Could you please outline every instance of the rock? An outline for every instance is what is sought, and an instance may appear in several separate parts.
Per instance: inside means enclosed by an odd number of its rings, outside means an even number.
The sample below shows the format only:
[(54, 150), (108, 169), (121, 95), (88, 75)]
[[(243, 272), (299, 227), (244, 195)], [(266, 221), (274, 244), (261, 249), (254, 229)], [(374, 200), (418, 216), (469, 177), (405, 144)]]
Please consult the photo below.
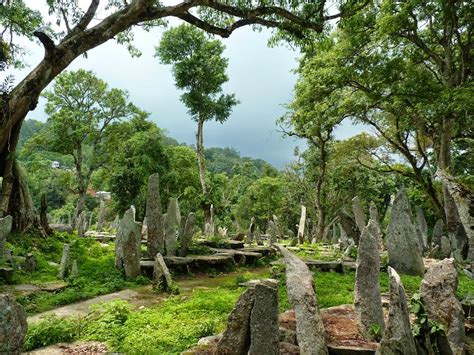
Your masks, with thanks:
[(213, 347), (217, 345), (220, 340), (222, 336), (222, 334), (217, 334), (219, 335), (214, 335), (205, 337), (200, 339), (199, 340), (197, 344), (199, 346)]
[(257, 244), (258, 245), (260, 246), (264, 244), (263, 243), (261, 236), (262, 236), (259, 226), (258, 225), (255, 227), (254, 236), (253, 238)]
[(368, 338), (372, 337), (371, 330), (374, 325), (378, 325), (382, 330), (384, 327), (384, 321), (379, 282), (380, 272), (380, 258), (378, 245), (376, 237), (377, 227), (374, 221), (370, 220), (368, 225), (363, 229), (359, 244), (357, 259), (357, 265), (355, 286), (354, 295), (354, 304), (359, 324), (364, 335)]
[(247, 354), (250, 347), (250, 319), (255, 297), (255, 291), (252, 287), (244, 291), (239, 298), (234, 308), (231, 312), (228, 318), (227, 327), (222, 336), (217, 346), (217, 353), (219, 354), (238, 355)]
[(277, 216), (273, 214), (272, 217), (275, 226), (275, 230), (276, 232), (277, 238), (282, 238), (283, 236), (282, 231), (281, 233), (281, 228), (279, 220)]
[(296, 331), (282, 327), (279, 327), (279, 341), (292, 344), (297, 345)]
[(29, 272), (33, 272), (36, 271), (37, 267), (37, 260), (33, 253), (28, 253), (26, 256), (24, 264), (24, 267), (25, 271)]
[(5, 251), (5, 244), (7, 236), (11, 233), (12, 225), (12, 216), (7, 216), (3, 218), (0, 218), (0, 263), (4, 257)]
[(0, 280), (2, 280), (6, 282), (8, 284), (10, 284), (12, 281), (14, 270), (13, 268), (9, 267), (0, 266)]
[(247, 234), (246, 242), (251, 245), (254, 239), (254, 234), (256, 226), (255, 219), (253, 216), (251, 219), (251, 221)]
[(59, 269), (58, 278), (63, 279), (66, 277), (67, 270), (69, 261), (70, 245), (68, 244), (64, 244), (62, 257), (61, 260)]
[(300, 352), (300, 348), (296, 345), (289, 343), (285, 342), (281, 342), (279, 345), (279, 354), (284, 355), (298, 355), (302, 352)]
[(437, 258), (440, 252), (440, 245), (435, 245), (429, 252), (427, 257), (430, 258)]
[(422, 252), (419, 244), (416, 230), (411, 218), (411, 211), (407, 195), (404, 187), (402, 187), (397, 194), (393, 203), (391, 218), (387, 230), (386, 243), (389, 261), (389, 265), (400, 273), (405, 274), (423, 276), (424, 272), (424, 266), (422, 256)]
[(165, 248), (167, 256), (175, 256), (177, 249), (177, 232), (179, 228), (181, 220), (181, 216), (178, 201), (176, 198), (170, 198), (167, 212), (164, 218), (165, 238)]
[(172, 280), (171, 275), (165, 262), (162, 255), (158, 253), (155, 258), (154, 262), (153, 277), (153, 283), (155, 288), (161, 291), (165, 291), (165, 292), (170, 290), (172, 286)]
[(185, 226), (182, 233), (179, 236), (180, 245), (179, 254), (181, 256), (186, 256), (188, 253), (190, 245), (191, 246), (193, 234), (194, 234), (194, 230), (196, 219), (195, 213), (191, 212), (186, 220)]
[(433, 229), (431, 242), (433, 247), (437, 245), (441, 246), (441, 239), (443, 235), (447, 235), (445, 233), (445, 225), (443, 221), (444, 220), (439, 219), (435, 224), (435, 225)]
[(449, 258), (451, 255), (451, 251), (452, 251), (450, 239), (446, 236), (442, 236), (441, 239), (440, 249), (441, 257), (442, 259), (447, 258)]
[(279, 244), (278, 248), (284, 257), (286, 265), (286, 282), (289, 302), (293, 306), (296, 316), (296, 330), (298, 342), (300, 349), (303, 354), (315, 354), (319, 355), (328, 353), (325, 341), (325, 333), (319, 310), (318, 304), (314, 287), (314, 283), (311, 272), (303, 261), (291, 253)]
[(272, 245), (276, 243), (277, 241), (277, 232), (275, 223), (271, 220), (267, 222), (269, 223), (268, 224), (267, 233), (270, 237), (270, 245)]
[(140, 274), (141, 238), (141, 227), (140, 223), (135, 222), (135, 214), (134, 209), (131, 208), (125, 212), (123, 217), (120, 222), (116, 240), (116, 267), (125, 269), (125, 274), (128, 279), (134, 279)]
[(410, 325), (409, 312), (406, 300), (406, 296), (404, 288), (397, 273), (390, 265), (388, 268), (389, 279), (390, 297), (389, 313), (386, 326), (381, 343), (380, 353), (384, 355), (417, 354), (416, 348)]
[(453, 354), (463, 354), (464, 340), (464, 314), (462, 306), (456, 297), (456, 293), (458, 282), (458, 276), (453, 259), (445, 259), (430, 266), (424, 277), (420, 287), (420, 292), (425, 311), (429, 319), (437, 322), (443, 325), (446, 330), (447, 337)]
[(306, 220), (306, 207), (302, 205), (301, 208), (301, 212), (300, 221), (298, 226), (298, 230), (297, 237), (299, 243), (302, 244), (304, 243), (304, 235)]
[(86, 222), (87, 224), (86, 217), (86, 211), (82, 211), (77, 218), (76, 223), (76, 225), (78, 237), (83, 237), (87, 229)]
[(50, 227), (53, 231), (70, 233), (71, 234), (73, 233), (73, 229), (71, 225), (69, 224), (49, 224)]
[(352, 200), (352, 208), (355, 219), (356, 224), (359, 230), (360, 231), (361, 231), (365, 228), (366, 224), (366, 217), (360, 200), (359, 196), (355, 196)]
[(71, 271), (70, 274), (70, 278), (74, 279), (78, 277), (79, 275), (79, 271), (77, 261), (75, 258), (72, 263)]
[(379, 247), (379, 251), (384, 251), (383, 234), (382, 229), (380, 223), (380, 219), (377, 207), (375, 203), (371, 202), (369, 207), (370, 219), (373, 221), (374, 225), (374, 233), (376, 230), (376, 237)]
[(219, 226), (217, 229), (218, 236), (221, 238), (226, 238), (227, 236), (227, 232), (228, 232), (227, 228)]
[(27, 319), (26, 314), (21, 306), (16, 302), (14, 297), (8, 294), (0, 294), (0, 353), (4, 353), (11, 354), (20, 353), (23, 349), (24, 340), (27, 332)]
[(149, 257), (152, 258), (158, 253), (165, 253), (165, 244), (163, 224), (163, 218), (161, 209), (160, 194), (160, 189), (159, 174), (157, 173), (149, 176), (148, 180), (147, 191), (146, 209), (147, 227), (147, 252)]
[[(340, 211), (339, 209), (338, 215), (340, 220), (341, 232), (341, 239), (343, 239), (343, 236), (348, 237), (348, 238), (353, 240), (356, 245), (358, 245), (360, 236), (360, 232), (358, 227), (357, 226), (357, 225), (353, 219), (345, 210), (341, 209)], [(344, 231), (344, 235), (342, 234), (342, 230)]]
[(105, 217), (106, 211), (105, 201), (101, 198), (100, 200), (99, 211), (96, 226), (96, 231), (98, 232), (102, 232), (104, 228)]
[(251, 312), (250, 323), (250, 333), (251, 343), (248, 355), (258, 355), (262, 354), (275, 355), (279, 355), (279, 336), (278, 313), (278, 297), (277, 288), (264, 283), (255, 284), (254, 305)]
[(428, 248), (428, 228), (424, 213), (422, 209), (418, 206), (415, 208), (416, 218), (416, 228), (420, 243), (425, 252)]

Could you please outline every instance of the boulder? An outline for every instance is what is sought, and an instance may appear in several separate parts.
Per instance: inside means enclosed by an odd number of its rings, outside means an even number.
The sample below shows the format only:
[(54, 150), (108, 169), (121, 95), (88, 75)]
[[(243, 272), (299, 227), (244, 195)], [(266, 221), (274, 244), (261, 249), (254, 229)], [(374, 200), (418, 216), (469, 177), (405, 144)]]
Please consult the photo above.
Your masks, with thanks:
[(21, 306), (16, 302), (14, 297), (8, 294), (0, 294), (0, 353), (12, 354), (19, 353), (23, 350), (24, 341), (27, 331), (27, 319), (26, 314)]

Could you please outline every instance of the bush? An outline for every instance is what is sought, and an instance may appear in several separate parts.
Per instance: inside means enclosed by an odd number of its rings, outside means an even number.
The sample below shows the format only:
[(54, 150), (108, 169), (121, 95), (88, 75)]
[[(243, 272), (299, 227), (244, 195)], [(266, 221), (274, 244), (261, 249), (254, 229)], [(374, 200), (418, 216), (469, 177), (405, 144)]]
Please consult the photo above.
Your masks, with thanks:
[(81, 320), (77, 318), (60, 318), (56, 316), (52, 316), (43, 319), (36, 323), (29, 325), (27, 334), (25, 340), (24, 351), (29, 351), (41, 347), (62, 342), (71, 342), (80, 337), (81, 329), (83, 324)]

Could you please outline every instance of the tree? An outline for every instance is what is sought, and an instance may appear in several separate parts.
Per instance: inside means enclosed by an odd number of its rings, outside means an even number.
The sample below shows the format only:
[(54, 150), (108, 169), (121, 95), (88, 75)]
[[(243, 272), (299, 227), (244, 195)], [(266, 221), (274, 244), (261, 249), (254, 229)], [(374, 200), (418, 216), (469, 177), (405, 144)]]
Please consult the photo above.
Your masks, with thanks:
[(163, 64), (172, 64), (176, 85), (180, 89), (185, 91), (181, 96), (181, 100), (185, 105), (193, 120), (197, 122), (196, 143), (200, 181), (204, 200), (202, 204), (206, 222), (210, 222), (211, 214), (210, 210), (211, 202), (206, 181), (206, 172), (204, 156), (204, 140), (203, 131), (205, 122), (212, 120), (222, 123), (228, 119), (232, 109), (238, 102), (233, 94), (222, 94), (222, 86), (228, 79), (225, 72), (229, 61), (222, 56), (225, 47), (217, 40), (210, 40), (203, 31), (189, 25), (183, 24), (164, 33), (157, 51), (157, 55)]
[(127, 93), (118, 89), (109, 89), (106, 83), (94, 76), (93, 72), (82, 70), (74, 72), (66, 72), (58, 76), (51, 91), (47, 91), (44, 95), (47, 100), (45, 112), (49, 115), (45, 129), (33, 139), (29, 141), (29, 145), (35, 145), (46, 150), (72, 156), (74, 163), (76, 182), (75, 192), (79, 195), (72, 223), (75, 227), (75, 221), (80, 214), (84, 210), (85, 198), (91, 175), (107, 161), (107, 151), (104, 145), (107, 136), (110, 132), (108, 129), (113, 123), (139, 114), (139, 110), (132, 104), (128, 102)]
[[(138, 25), (149, 27), (163, 24), (162, 20), (171, 17), (178, 18), (210, 33), (227, 37), (240, 27), (251, 25), (264, 26), (277, 29), (289, 35), (301, 38), (309, 31), (322, 31), (324, 21), (345, 16), (350, 16), (360, 8), (341, 3), (341, 13), (334, 15), (324, 15), (325, 0), (321, 0), (311, 4), (301, 1), (284, 2), (272, 1), (261, 3), (234, 1), (208, 1), (196, 0), (186, 1), (170, 6), (163, 6), (160, 2), (152, 0), (109, 1), (109, 13), (95, 25), (90, 26), (99, 6), (99, 0), (92, 0), (87, 9), (81, 9), (77, 1), (71, 0), (61, 1), (49, 0), (50, 13), (56, 16), (61, 29), (55, 33), (52, 29), (37, 28), (41, 22), (41, 17), (29, 8), (20, 0), (8, 0), (0, 5), (1, 32), (13, 34), (9, 41), (2, 41), (2, 62), (12, 63), (20, 61), (18, 55), (20, 50), (13, 50), (18, 37), (38, 37), (45, 49), (45, 55), (41, 62), (15, 86), (2, 89), (2, 109), (0, 113), (0, 175), (3, 179), (0, 200), (0, 215), (11, 214), (16, 210), (14, 225), (15, 229), (24, 229), (34, 222), (34, 211), (24, 203), (28, 198), (21, 172), (15, 160), (15, 151), (22, 123), (29, 111), (35, 108), (40, 94), (52, 80), (64, 70), (77, 57), (113, 38), (122, 43), (128, 44), (133, 54), (139, 54), (131, 45), (131, 28)], [(12, 5), (19, 5), (25, 15), (19, 22), (15, 12), (9, 12)]]

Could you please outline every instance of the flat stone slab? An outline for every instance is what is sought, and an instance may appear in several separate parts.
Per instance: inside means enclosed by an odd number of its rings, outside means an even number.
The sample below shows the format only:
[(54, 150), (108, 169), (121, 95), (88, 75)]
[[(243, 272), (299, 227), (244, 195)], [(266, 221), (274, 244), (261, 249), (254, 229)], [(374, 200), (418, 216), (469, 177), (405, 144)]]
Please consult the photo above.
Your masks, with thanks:
[(259, 253), (266, 257), (276, 255), (276, 249), (272, 247), (266, 246), (257, 246), (255, 247), (248, 247), (238, 249), (241, 251), (248, 252), (252, 252)]
[[(180, 273), (186, 273), (204, 271), (209, 268), (220, 268), (224, 269), (235, 264), (235, 261), (233, 256), (229, 254), (222, 254), (220, 255), (203, 255), (182, 257), (170, 256), (164, 257), (164, 260), (168, 268)], [(142, 270), (148, 274), (153, 271), (153, 260), (141, 260), (140, 263)]]
[(88, 237), (94, 239), (98, 241), (105, 242), (115, 240), (116, 237), (117, 236), (112, 234), (104, 232), (88, 231), (83, 235), (86, 237)]
[(55, 292), (59, 291), (68, 287), (68, 283), (66, 282), (61, 281), (57, 281), (55, 282), (51, 282), (45, 283), (38, 285), (39, 289), (42, 291), (51, 292)]
[(202, 245), (207, 246), (213, 248), (222, 248), (224, 244), (226, 244), (228, 248), (225, 249), (239, 249), (244, 248), (244, 243), (243, 241), (233, 240), (229, 239), (229, 240), (224, 239), (222, 242), (214, 240), (208, 239), (200, 239), (196, 240), (196, 242)]
[(344, 267), (342, 262), (338, 261), (331, 261), (309, 260), (305, 260), (306, 265), (307, 265), (310, 270), (316, 270), (328, 272), (332, 272), (343, 273), (344, 271)]
[(215, 252), (216, 254), (214, 255), (231, 255), (234, 259), (236, 263), (241, 264), (251, 265), (253, 264), (259, 259), (263, 256), (262, 253), (250, 252), (240, 250), (228, 249), (224, 249), (212, 248), (211, 250)]
[(28, 354), (43, 355), (51, 355), (74, 354), (96, 354), (109, 353), (106, 345), (102, 343), (96, 342), (75, 342), (73, 343), (61, 343), (49, 346), (28, 352)]

